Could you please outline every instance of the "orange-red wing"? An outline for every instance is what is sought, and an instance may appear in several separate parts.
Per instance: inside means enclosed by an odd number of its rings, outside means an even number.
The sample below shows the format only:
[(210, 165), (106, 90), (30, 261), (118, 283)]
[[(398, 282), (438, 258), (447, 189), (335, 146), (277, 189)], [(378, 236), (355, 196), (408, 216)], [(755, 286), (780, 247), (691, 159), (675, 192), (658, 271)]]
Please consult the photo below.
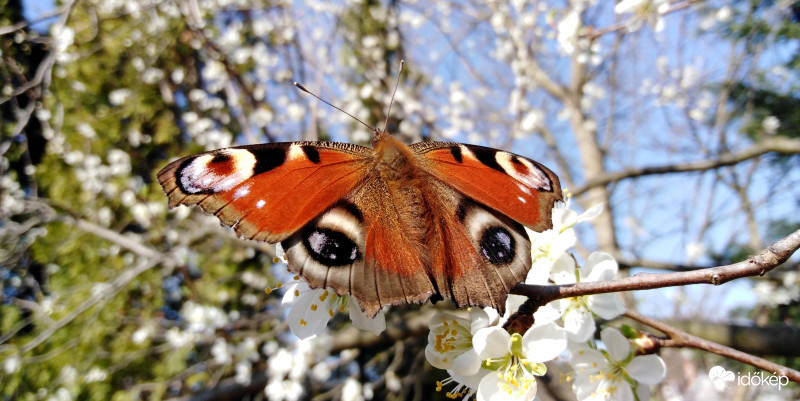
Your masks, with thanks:
[(190, 156), (173, 162), (158, 173), (158, 179), (168, 196), (170, 208), (179, 205), (199, 205), (205, 212), (216, 215), (226, 226), (232, 226), (238, 235), (244, 238), (273, 242), (282, 241), (351, 192), (362, 183), (367, 173), (371, 152), (368, 148), (350, 144), (321, 142), (295, 142), (254, 145), (222, 149)]
[(541, 231), (551, 227), (551, 210), (555, 202), (562, 199), (560, 184), (556, 175), (546, 167), (532, 160), (507, 152), (479, 146), (444, 142), (422, 142), (410, 146), (417, 155), (420, 167), (428, 173), (470, 198), (511, 218), (537, 231)]

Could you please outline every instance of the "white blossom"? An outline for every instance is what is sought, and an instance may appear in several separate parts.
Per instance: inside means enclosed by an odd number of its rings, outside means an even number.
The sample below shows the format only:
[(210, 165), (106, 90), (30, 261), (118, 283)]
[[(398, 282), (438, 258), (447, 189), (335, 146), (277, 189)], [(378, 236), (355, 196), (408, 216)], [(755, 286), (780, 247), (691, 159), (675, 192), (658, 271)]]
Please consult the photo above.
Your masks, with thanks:
[(601, 331), (601, 338), (606, 348), (606, 352), (601, 352), (582, 343), (570, 343), (570, 363), (576, 372), (572, 385), (578, 400), (607, 400), (634, 401), (634, 390), (628, 380), (636, 381), (635, 390), (639, 400), (650, 400), (648, 385), (656, 384), (662, 381), (666, 375), (666, 366), (661, 358), (656, 355), (648, 355), (634, 356), (629, 341), (615, 328), (606, 328)]
[(778, 128), (780, 128), (781, 124), (780, 120), (774, 115), (767, 116), (762, 122), (762, 126), (765, 134), (771, 135), (776, 133)]
[(20, 369), (21, 365), (21, 358), (15, 354), (10, 356), (3, 361), (3, 369), (6, 374), (10, 374), (14, 373)]
[[(615, 318), (625, 311), (624, 305), (617, 294), (613, 293), (586, 295), (554, 301), (556, 308), (563, 312), (564, 327), (568, 334), (570, 341), (579, 342), (587, 341), (595, 331), (594, 314), (606, 320)], [(563, 254), (553, 265), (550, 277), (557, 285), (611, 280), (616, 276), (618, 269), (617, 261), (610, 254), (603, 252), (593, 252), (588, 258), (584, 266), (577, 270), (574, 258), (567, 254)]]
[(502, 400), (530, 400), (535, 396), (537, 389), (535, 376), (541, 376), (547, 371), (544, 362), (554, 359), (566, 349), (567, 343), (565, 330), (553, 323), (540, 324), (536, 323), (522, 335), (516, 333), (512, 335), (499, 326), (488, 327), (477, 331), (473, 339), (473, 344), (480, 358), (484, 363), (483, 368), (492, 371), (481, 378), (477, 390), (477, 401)]
[(131, 90), (124, 88), (114, 90), (109, 93), (109, 101), (112, 105), (117, 106), (124, 104), (128, 100), (132, 94)]
[(576, 224), (593, 219), (603, 212), (603, 204), (594, 206), (580, 215), (576, 212), (568, 208), (567, 203), (557, 203), (552, 210), (552, 218), (553, 228), (541, 232), (527, 231), (531, 241), (534, 263), (541, 261), (547, 263), (551, 263), (559, 258), (568, 249), (576, 243), (577, 237), (573, 228)]
[(84, 382), (89, 383), (105, 381), (108, 375), (106, 371), (98, 367), (94, 366), (89, 371), (84, 377)]
[(436, 313), (429, 322), (430, 331), (428, 337), (428, 344), (425, 349), (425, 355), (431, 365), (440, 369), (451, 369), (460, 375), (467, 376), (477, 373), (481, 362), (473, 346), (473, 333), (489, 325), (489, 317), (484, 310), (477, 308), (471, 308), (469, 312), (471, 318), (465, 319), (450, 313)]
[(326, 331), (328, 321), (338, 312), (342, 313), (349, 310), (350, 318), (356, 328), (369, 331), (376, 335), (380, 334), (386, 327), (384, 313), (380, 310), (375, 317), (371, 318), (365, 315), (356, 299), (350, 296), (340, 296), (325, 289), (312, 289), (303, 281), (289, 285), (287, 289), (282, 302), (284, 306), (290, 307), (288, 318), (289, 326), (293, 334), (302, 339), (310, 338)]

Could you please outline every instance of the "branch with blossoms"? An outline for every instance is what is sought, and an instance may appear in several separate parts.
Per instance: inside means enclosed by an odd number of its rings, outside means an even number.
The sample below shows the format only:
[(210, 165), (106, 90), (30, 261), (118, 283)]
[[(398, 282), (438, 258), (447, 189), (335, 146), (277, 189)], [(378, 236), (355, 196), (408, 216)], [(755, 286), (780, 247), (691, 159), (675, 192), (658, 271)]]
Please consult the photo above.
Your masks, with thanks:
[(650, 289), (695, 284), (707, 284), (720, 285), (736, 279), (755, 276), (762, 276), (788, 260), (791, 255), (800, 248), (800, 229), (786, 237), (775, 242), (759, 254), (752, 256), (744, 261), (728, 265), (684, 272), (664, 273), (642, 273), (629, 277), (610, 281), (596, 282), (588, 282), (557, 286), (520, 284), (512, 289), (512, 293), (529, 297), (542, 306), (554, 300), (572, 297), (615, 292)]
[[(660, 383), (666, 375), (666, 363), (656, 354), (662, 347), (690, 347), (715, 353), (762, 368), (793, 380), (800, 380), (800, 373), (742, 352), (702, 339), (626, 310), (616, 292), (705, 283), (719, 285), (735, 279), (765, 274), (787, 260), (800, 246), (800, 230), (774, 243), (761, 253), (739, 263), (693, 271), (659, 274), (641, 274), (617, 280), (618, 264), (614, 257), (606, 252), (592, 252), (582, 265), (568, 250), (578, 242), (573, 226), (596, 218), (604, 210), (601, 204), (579, 215), (560, 203), (552, 211), (553, 228), (540, 233), (529, 231), (534, 262), (524, 283), (517, 285), (508, 296), (505, 315), (501, 316), (492, 308), (471, 308), (466, 316), (457, 312), (438, 312), (430, 318), (428, 340), (425, 355), (431, 365), (447, 372), (448, 377), (437, 382), (436, 391), (447, 391), (447, 398), (476, 398), (480, 401), (498, 399), (532, 400), (537, 392), (537, 377), (547, 373), (546, 363), (567, 351), (573, 372), (562, 377), (580, 400), (598, 397), (614, 400), (650, 399), (650, 386)], [(296, 276), (297, 283), (291, 286), (284, 297), (284, 304), (290, 308), (288, 325), (297, 336), (306, 338), (325, 332), (328, 320), (338, 312), (349, 312), (355, 327), (378, 334), (387, 329), (383, 312), (373, 319), (364, 316), (353, 298), (336, 296), (322, 289), (312, 290)], [(663, 332), (668, 337), (604, 327), (596, 337), (598, 329), (595, 319), (611, 320), (621, 316), (627, 316)]]

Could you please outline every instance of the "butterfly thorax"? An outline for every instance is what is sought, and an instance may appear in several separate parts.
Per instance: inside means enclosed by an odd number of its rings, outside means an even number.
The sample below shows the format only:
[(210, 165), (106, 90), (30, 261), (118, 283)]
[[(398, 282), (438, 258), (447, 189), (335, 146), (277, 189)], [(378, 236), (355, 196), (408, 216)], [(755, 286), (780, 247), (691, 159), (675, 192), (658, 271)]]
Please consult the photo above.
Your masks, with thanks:
[(407, 181), (412, 180), (419, 175), (415, 163), (416, 157), (407, 146), (389, 134), (379, 134), (374, 141), (373, 153), (375, 157), (375, 167), (378, 172), (381, 179), (388, 182), (397, 181)]

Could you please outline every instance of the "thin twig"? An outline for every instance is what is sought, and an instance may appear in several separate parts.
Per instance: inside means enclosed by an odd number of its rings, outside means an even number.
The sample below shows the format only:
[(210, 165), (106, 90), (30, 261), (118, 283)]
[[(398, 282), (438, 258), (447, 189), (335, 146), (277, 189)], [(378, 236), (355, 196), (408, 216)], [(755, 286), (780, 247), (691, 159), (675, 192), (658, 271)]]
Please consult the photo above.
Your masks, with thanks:
[(800, 140), (777, 136), (764, 139), (757, 142), (750, 147), (742, 151), (734, 153), (724, 153), (711, 159), (691, 162), (628, 169), (623, 171), (602, 174), (595, 177), (582, 186), (572, 190), (573, 196), (578, 196), (592, 188), (627, 179), (651, 175), (660, 175), (670, 173), (704, 171), (740, 163), (769, 153), (792, 154), (800, 154)]
[(757, 367), (778, 376), (785, 376), (791, 380), (800, 383), (800, 372), (753, 355), (710, 341), (692, 335), (667, 324), (644, 316), (634, 311), (629, 310), (623, 315), (629, 318), (658, 330), (667, 335), (669, 339), (655, 338), (656, 348), (666, 347), (687, 348), (693, 348), (710, 352)]

